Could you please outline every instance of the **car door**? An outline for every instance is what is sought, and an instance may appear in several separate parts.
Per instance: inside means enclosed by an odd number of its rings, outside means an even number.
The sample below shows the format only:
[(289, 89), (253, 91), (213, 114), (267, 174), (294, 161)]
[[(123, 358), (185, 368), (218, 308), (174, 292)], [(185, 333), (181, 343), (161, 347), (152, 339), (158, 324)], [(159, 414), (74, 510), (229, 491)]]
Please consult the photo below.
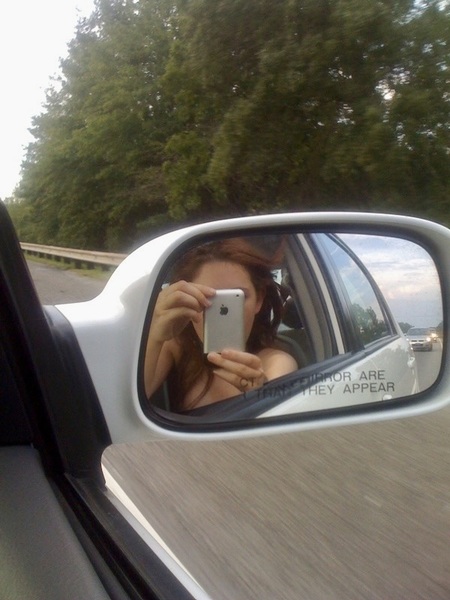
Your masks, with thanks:
[(102, 475), (100, 457), (111, 440), (91, 379), (72, 329), (57, 309), (45, 309), (40, 305), (18, 242), (4, 205), (0, 203), (0, 491), (1, 570), (0, 583), (3, 597), (43, 599), (79, 598), (114, 599), (141, 598), (192, 598), (191, 593), (141, 538), (111, 502)]
[[(290, 244), (291, 284), (299, 305), (303, 307), (305, 327), (309, 330), (309, 337), (315, 350), (315, 362), (299, 373), (303, 381), (300, 396), (278, 404), (264, 412), (263, 417), (319, 410), (354, 405), (356, 395), (359, 403), (379, 402), (418, 393), (418, 382), (414, 354), (396, 322), (384, 297), (370, 273), (346, 244), (336, 235), (317, 233), (293, 237)], [(305, 275), (301, 276), (299, 265), (303, 265), (303, 273), (308, 272), (308, 286), (304, 283)], [(305, 304), (305, 295), (310, 296)]]
[[(391, 398), (395, 396), (407, 396), (418, 392), (418, 382), (414, 355), (378, 285), (368, 269), (340, 236), (322, 235), (317, 236), (314, 242), (325, 266), (328, 284), (336, 301), (341, 307), (339, 311), (342, 320), (341, 329), (348, 334), (344, 337), (348, 351), (357, 356), (362, 353), (363, 357), (358, 366), (360, 376), (353, 388), (374, 401)], [(395, 385), (389, 384), (395, 380)]]

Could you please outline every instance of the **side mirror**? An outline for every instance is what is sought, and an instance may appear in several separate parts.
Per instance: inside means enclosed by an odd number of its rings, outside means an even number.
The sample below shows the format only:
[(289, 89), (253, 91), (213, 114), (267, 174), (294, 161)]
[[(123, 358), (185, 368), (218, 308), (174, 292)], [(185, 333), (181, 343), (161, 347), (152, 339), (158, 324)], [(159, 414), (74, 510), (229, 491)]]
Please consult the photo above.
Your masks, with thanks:
[[(198, 238), (170, 256), (161, 272), (161, 287), (166, 291), (154, 290), (144, 338), (140, 380), (150, 371), (155, 383), (149, 389), (141, 385), (141, 405), (145, 414), (159, 422), (178, 423), (184, 427), (258, 425), (286, 421), (298, 423), (340, 415), (385, 413), (412, 406), (438, 383), (443, 362), (444, 336), (444, 307), (439, 262), (426, 240), (389, 226), (376, 227), (360, 221), (356, 224), (297, 224), (260, 231), (256, 230)], [(272, 299), (265, 311), (265, 319), (253, 309), (246, 312), (245, 335), (247, 346), (242, 354), (232, 356), (225, 350), (226, 368), (217, 365), (204, 350), (203, 314), (198, 314), (194, 326), (188, 317), (177, 321), (182, 310), (192, 313), (199, 287), (244, 289), (246, 297), (258, 295), (258, 271), (265, 268), (271, 275), (271, 281), (263, 291), (264, 297)], [(153, 354), (148, 350), (157, 319), (169, 319), (171, 310), (176, 333), (164, 342), (167, 354)], [(224, 348), (230, 348), (226, 338), (238, 326), (222, 302), (224, 314), (216, 313), (213, 327), (221, 328), (221, 321), (226, 322)], [(267, 376), (258, 381), (251, 374), (251, 356), (257, 356), (256, 368), (267, 370)], [(181, 279), (194, 285), (181, 291), (176, 283)], [(271, 361), (279, 363), (279, 373)], [(276, 289), (279, 302), (273, 302)], [(176, 296), (169, 299), (172, 287)]]
[[(390, 215), (339, 213), (299, 213), (241, 218), (207, 223), (175, 231), (148, 242), (128, 257), (114, 273), (103, 293), (91, 303), (93, 317), (103, 324), (91, 332), (76, 323), (77, 307), (63, 309), (74, 327), (90, 369), (113, 441), (139, 441), (157, 435), (176, 437), (214, 437), (286, 431), (418, 414), (444, 406), (450, 401), (450, 380), (447, 327), (450, 279), (450, 231), (440, 225), (419, 219)], [(244, 291), (243, 332), (245, 347), (234, 354), (228, 338), (214, 355), (204, 353), (203, 309), (224, 293), (223, 288)], [(220, 314), (220, 305), (229, 310), (228, 299), (220, 302), (213, 330), (225, 316)], [(241, 318), (232, 316), (227, 333), (235, 333)], [(102, 349), (102, 362), (98, 360), (98, 348)]]

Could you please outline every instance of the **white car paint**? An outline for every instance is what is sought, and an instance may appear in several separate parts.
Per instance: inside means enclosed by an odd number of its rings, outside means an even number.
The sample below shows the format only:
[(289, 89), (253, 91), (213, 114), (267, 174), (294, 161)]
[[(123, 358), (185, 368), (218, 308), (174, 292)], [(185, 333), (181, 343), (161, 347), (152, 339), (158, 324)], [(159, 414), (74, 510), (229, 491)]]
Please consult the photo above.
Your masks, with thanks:
[[(260, 417), (269, 417), (323, 410), (374, 402), (380, 402), (417, 393), (419, 389), (414, 357), (410, 357), (410, 350), (407, 341), (400, 336), (386, 346), (376, 351), (369, 356), (343, 369), (326, 369), (322, 372), (314, 374), (308, 381), (308, 385), (304, 390), (293, 397), (281, 402), (273, 408), (263, 413)], [(276, 394), (276, 387), (271, 389), (269, 393)], [(404, 375), (399, 381), (399, 373)], [(281, 382), (282, 392), (285, 387)]]

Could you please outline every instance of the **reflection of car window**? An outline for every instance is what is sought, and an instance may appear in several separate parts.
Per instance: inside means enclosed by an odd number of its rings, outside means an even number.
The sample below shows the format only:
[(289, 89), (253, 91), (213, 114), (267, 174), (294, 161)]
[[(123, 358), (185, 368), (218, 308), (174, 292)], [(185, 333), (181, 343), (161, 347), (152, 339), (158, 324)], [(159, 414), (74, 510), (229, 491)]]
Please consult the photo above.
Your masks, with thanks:
[(347, 252), (328, 236), (324, 236), (323, 240), (341, 280), (349, 299), (352, 316), (365, 346), (390, 334), (390, 328), (375, 292), (367, 276), (361, 268)]

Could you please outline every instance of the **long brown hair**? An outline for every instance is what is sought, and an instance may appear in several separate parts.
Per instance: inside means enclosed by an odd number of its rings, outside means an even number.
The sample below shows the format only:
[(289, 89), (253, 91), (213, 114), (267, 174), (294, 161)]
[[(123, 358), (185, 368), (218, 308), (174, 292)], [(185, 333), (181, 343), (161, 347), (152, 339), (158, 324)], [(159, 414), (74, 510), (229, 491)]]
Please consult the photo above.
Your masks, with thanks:
[[(247, 271), (258, 296), (263, 298), (261, 309), (256, 315), (246, 346), (246, 351), (256, 353), (274, 344), (278, 327), (281, 321), (283, 304), (278, 285), (274, 280), (272, 269), (279, 264), (281, 249), (268, 259), (255, 245), (242, 238), (230, 238), (197, 246), (183, 255), (172, 271), (170, 279), (171, 283), (181, 280), (191, 281), (206, 262), (225, 262), (238, 264)], [(182, 348), (181, 359), (176, 367), (175, 377), (171, 384), (171, 399), (175, 410), (194, 407), (208, 391), (212, 383), (213, 377), (212, 366), (203, 355), (202, 344), (197, 335), (191, 322), (177, 338)], [(205, 386), (198, 397), (193, 400), (190, 407), (183, 407), (183, 399), (201, 375), (206, 375)]]

